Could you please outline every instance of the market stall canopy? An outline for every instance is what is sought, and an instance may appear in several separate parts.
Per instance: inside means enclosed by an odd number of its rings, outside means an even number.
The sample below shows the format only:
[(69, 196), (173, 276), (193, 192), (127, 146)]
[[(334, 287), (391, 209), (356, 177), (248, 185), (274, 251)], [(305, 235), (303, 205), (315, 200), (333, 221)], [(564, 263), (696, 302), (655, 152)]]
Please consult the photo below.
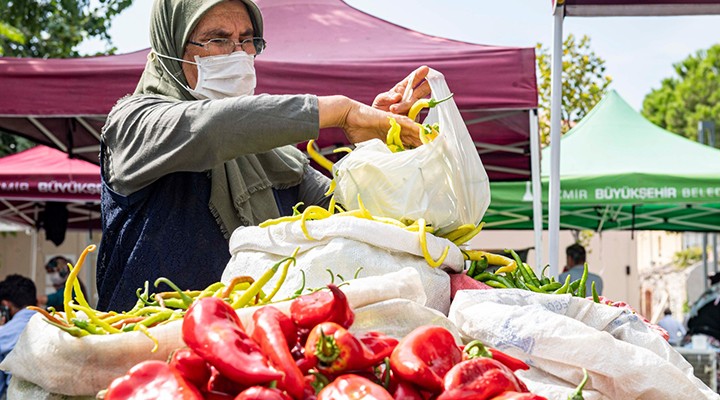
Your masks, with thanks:
[[(720, 14), (720, 0), (714, 0), (596, 0), (564, 0), (565, 15), (570, 16), (657, 16), (680, 15), (697, 15)], [(553, 1), (554, 7), (557, 1)]]
[[(597, 231), (616, 229), (691, 231), (720, 231), (720, 150), (687, 139), (652, 124), (635, 111), (615, 91), (611, 91), (582, 121), (564, 136), (560, 142), (562, 151), (561, 165), (560, 224), (562, 229), (592, 229)], [(531, 193), (527, 190), (529, 182), (501, 182), (491, 184), (492, 198), (490, 208), (485, 216), (486, 228), (505, 229), (532, 229)], [(542, 167), (543, 201), (547, 204), (550, 147), (543, 149)]]
[[(537, 106), (534, 49), (498, 47), (473, 44), (426, 35), (390, 23), (359, 11), (339, 0), (292, 1), (288, 0), (258, 0), (263, 13), (268, 50), (255, 60), (259, 83), (256, 92), (276, 94), (309, 93), (321, 95), (342, 94), (369, 104), (379, 91), (387, 90), (418, 66), (425, 64), (443, 73), (455, 95), (454, 99), (463, 115), (490, 177), (494, 180), (528, 179), (530, 175), (530, 114)], [(134, 90), (145, 63), (148, 50), (123, 55), (53, 60), (0, 58), (0, 87), (4, 88), (0, 102), (0, 130), (20, 135), (97, 164), (99, 135), (105, 116), (118, 99)], [(344, 135), (338, 131), (324, 132), (318, 144), (327, 151), (345, 144)]]
[(22, 152), (0, 158), (0, 219), (26, 225), (45, 229), (49, 240), (53, 230), (61, 231), (64, 238), (64, 227), (71, 229), (100, 229), (100, 170), (98, 166), (81, 160), (71, 159), (63, 152), (41, 145)]

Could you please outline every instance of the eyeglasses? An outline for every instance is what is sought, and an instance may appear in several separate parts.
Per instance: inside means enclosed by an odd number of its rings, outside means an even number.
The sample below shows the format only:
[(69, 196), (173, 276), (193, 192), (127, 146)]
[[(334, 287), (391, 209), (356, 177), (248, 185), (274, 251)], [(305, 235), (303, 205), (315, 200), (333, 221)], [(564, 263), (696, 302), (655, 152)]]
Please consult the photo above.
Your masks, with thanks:
[(267, 42), (261, 37), (253, 37), (251, 38), (245, 39), (239, 42), (226, 38), (216, 38), (200, 43), (201, 42), (188, 41), (188, 43), (201, 47), (207, 50), (214, 48), (221, 51), (225, 54), (229, 54), (235, 51), (238, 46), (244, 51), (249, 54), (259, 55), (263, 52), (267, 45)]

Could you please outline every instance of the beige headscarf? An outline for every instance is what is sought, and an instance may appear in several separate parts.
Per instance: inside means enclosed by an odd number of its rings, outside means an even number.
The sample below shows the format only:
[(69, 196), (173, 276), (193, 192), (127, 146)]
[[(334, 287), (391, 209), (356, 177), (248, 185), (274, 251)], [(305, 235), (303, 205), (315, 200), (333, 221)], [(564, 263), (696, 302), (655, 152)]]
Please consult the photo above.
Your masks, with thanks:
[[(282, 189), (300, 184), (307, 159), (301, 152), (290, 145), (263, 153), (241, 156), (216, 167), (211, 170), (211, 193), (209, 206), (226, 238), (239, 226), (254, 225), (267, 219), (279, 217), (279, 212), (271, 188)], [(150, 36), (153, 51), (171, 57), (182, 58), (187, 40), (202, 16), (211, 8), (224, 0), (156, 0), (151, 13)], [(180, 62), (164, 58), (160, 60), (151, 52), (143, 74), (134, 93), (161, 95), (184, 101), (194, 100), (191, 94), (162, 68), (159, 62), (182, 83), (187, 85)], [(247, 6), (256, 36), (263, 36), (262, 14), (253, 0), (240, 0)]]

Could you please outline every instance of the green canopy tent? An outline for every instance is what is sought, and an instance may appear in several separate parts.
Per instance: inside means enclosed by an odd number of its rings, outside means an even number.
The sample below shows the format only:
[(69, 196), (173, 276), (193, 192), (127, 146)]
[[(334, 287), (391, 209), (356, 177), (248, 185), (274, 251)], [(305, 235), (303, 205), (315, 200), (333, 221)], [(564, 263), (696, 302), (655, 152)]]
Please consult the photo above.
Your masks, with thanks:
[[(720, 231), (720, 150), (684, 138), (654, 125), (633, 110), (615, 91), (611, 91), (587, 116), (561, 139), (560, 190), (560, 229), (629, 230)], [(484, 219), (487, 229), (533, 229), (532, 194), (529, 182), (491, 182), (492, 200)], [(550, 151), (549, 147), (542, 150), (543, 215), (547, 215), (547, 201)], [(547, 228), (547, 218), (543, 222)]]

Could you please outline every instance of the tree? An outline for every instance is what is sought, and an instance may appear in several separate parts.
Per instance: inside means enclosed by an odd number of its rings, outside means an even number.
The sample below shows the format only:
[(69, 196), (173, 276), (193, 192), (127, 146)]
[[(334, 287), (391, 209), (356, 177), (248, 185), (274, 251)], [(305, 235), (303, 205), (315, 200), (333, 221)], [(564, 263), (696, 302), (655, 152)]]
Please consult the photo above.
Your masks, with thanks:
[[(0, 55), (20, 57), (60, 58), (81, 56), (76, 47), (86, 39), (96, 38), (105, 41), (107, 48), (105, 54), (111, 54), (115, 52), (108, 32), (113, 18), (132, 4), (131, 0), (0, 0)], [(0, 157), (32, 147), (32, 142), (14, 135), (0, 132)]]
[(691, 139), (697, 140), (698, 121), (711, 120), (715, 122), (716, 128), (720, 128), (720, 44), (716, 44), (707, 50), (701, 50), (682, 61), (673, 65), (676, 76), (664, 79), (659, 89), (653, 89), (644, 99), (642, 113), (648, 120), (663, 128)]
[(54, 58), (76, 57), (80, 55), (76, 46), (87, 39), (95, 38), (105, 41), (108, 47), (106, 53), (111, 55), (115, 50), (108, 32), (113, 18), (132, 4), (132, 0), (44, 0), (40, 1), (14, 0), (0, 0), (0, 21), (17, 29), (25, 38), (25, 42), (15, 42), (0, 34), (0, 46), (5, 56)]
[[(589, 112), (603, 97), (612, 81), (611, 77), (605, 74), (605, 61), (594, 53), (590, 47), (590, 38), (584, 35), (579, 41), (571, 33), (564, 41), (563, 45), (562, 100), (561, 130), (563, 134), (569, 130)], [(538, 81), (541, 141), (545, 145), (549, 144), (550, 136), (551, 63), (551, 53), (539, 43), (536, 45), (537, 55)]]

